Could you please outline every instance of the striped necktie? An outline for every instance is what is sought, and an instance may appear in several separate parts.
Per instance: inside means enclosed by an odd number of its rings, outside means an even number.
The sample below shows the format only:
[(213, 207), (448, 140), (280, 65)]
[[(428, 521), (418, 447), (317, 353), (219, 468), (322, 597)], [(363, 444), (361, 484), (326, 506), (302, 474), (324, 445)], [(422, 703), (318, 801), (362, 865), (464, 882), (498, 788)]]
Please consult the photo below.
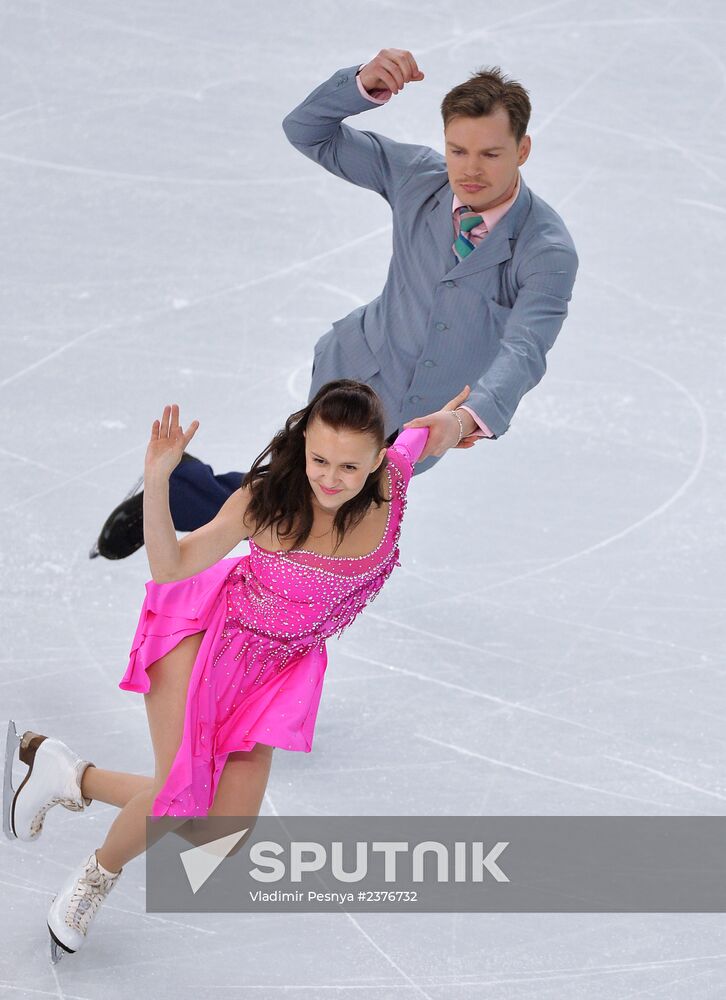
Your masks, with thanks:
[(484, 221), (482, 216), (471, 210), (467, 205), (457, 208), (456, 213), (459, 231), (452, 247), (453, 251), (460, 261), (469, 255), (483, 238), (484, 234), (476, 236), (470, 233), (472, 229), (483, 225)]

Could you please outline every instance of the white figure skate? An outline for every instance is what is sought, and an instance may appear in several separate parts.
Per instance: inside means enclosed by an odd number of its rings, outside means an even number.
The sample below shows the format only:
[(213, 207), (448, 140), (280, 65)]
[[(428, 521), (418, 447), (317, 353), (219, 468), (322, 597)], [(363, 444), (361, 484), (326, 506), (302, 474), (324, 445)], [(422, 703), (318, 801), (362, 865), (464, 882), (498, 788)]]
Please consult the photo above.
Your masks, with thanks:
[[(8, 723), (6, 742), (3, 796), (3, 829), (7, 838), (34, 841), (41, 835), (45, 816), (49, 809), (59, 804), (71, 811), (83, 811), (93, 800), (82, 795), (81, 780), (86, 768), (93, 763), (83, 759), (59, 740), (43, 736), (32, 731), (26, 731), (21, 738), (17, 733), (13, 720)], [(18, 759), (28, 766), (28, 772), (16, 791), (12, 783), (12, 769), (16, 750), (20, 751)]]
[(99, 908), (115, 885), (124, 868), (114, 874), (99, 864), (94, 851), (78, 868), (73, 871), (53, 901), (48, 914), (47, 923), (50, 935), (51, 963), (56, 964), (64, 955), (77, 952), (85, 943), (93, 920)]

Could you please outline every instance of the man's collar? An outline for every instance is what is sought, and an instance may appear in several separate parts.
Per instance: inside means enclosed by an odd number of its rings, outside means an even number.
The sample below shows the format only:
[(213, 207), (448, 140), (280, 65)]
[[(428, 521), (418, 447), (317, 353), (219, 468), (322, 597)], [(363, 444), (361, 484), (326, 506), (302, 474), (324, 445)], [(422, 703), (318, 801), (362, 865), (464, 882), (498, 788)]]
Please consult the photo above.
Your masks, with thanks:
[[(484, 210), (479, 212), (483, 219), (488, 231), (491, 231), (509, 210), (515, 202), (520, 190), (520, 175), (518, 171), (517, 178), (517, 182), (513, 193), (508, 200), (493, 208)], [(452, 213), (465, 204), (454, 193), (453, 198)]]

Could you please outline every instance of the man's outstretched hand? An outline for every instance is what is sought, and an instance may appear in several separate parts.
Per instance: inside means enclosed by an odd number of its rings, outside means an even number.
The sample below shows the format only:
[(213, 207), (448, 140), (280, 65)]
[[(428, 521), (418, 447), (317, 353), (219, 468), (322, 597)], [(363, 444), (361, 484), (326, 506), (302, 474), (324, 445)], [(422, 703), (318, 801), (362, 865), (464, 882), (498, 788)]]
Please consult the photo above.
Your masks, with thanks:
[[(458, 410), (458, 417), (453, 413), (466, 399), (471, 392), (468, 384), (461, 392), (438, 411), (425, 416), (419, 417), (405, 423), (403, 429), (427, 426), (429, 430), (429, 435), (425, 447), (418, 460), (420, 462), (431, 455), (442, 456), (450, 447), (471, 448), (480, 438), (472, 436), (478, 428), (471, 414), (464, 410)], [(464, 435), (460, 441), (458, 439), (463, 426)]]
[(419, 69), (415, 59), (409, 51), (390, 48), (381, 50), (375, 57), (360, 70), (359, 74), (360, 82), (369, 93), (378, 90), (388, 90), (397, 95), (406, 83), (424, 80), (424, 74)]

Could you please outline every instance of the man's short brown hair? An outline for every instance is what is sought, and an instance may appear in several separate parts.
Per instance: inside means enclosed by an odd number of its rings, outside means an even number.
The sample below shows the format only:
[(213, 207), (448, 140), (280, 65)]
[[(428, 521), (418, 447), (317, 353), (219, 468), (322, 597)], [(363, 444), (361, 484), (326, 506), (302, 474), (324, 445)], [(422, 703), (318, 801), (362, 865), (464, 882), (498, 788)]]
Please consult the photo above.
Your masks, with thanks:
[(445, 128), (454, 116), (477, 117), (490, 115), (501, 107), (507, 112), (512, 132), (518, 144), (526, 133), (531, 113), (531, 105), (527, 91), (520, 83), (503, 75), (499, 67), (494, 67), (487, 69), (480, 69), (465, 82), (456, 86), (446, 94), (440, 106)]

